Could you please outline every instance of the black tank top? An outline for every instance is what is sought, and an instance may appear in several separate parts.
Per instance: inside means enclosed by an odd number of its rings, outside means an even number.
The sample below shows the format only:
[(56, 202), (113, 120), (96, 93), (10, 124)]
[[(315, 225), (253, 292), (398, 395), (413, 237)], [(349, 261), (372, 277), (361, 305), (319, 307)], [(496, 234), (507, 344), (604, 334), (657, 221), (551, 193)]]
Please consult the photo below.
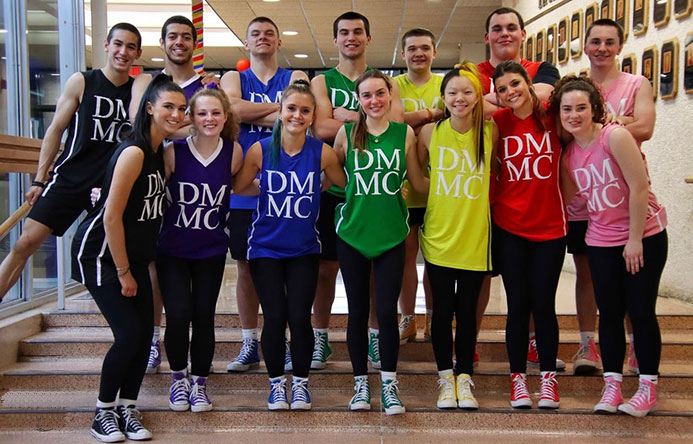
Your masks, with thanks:
[(81, 73), (85, 81), (84, 90), (81, 102), (70, 123), (63, 151), (57, 161), (44, 194), (50, 190), (65, 193), (90, 193), (91, 188), (101, 186), (106, 166), (117, 145), (126, 138), (131, 127), (128, 114), (133, 78), (120, 86), (116, 86), (107, 79), (100, 68)]
[[(126, 250), (131, 266), (135, 264), (147, 264), (155, 259), (157, 239), (165, 206), (165, 175), (162, 146), (156, 153), (145, 154), (142, 169), (132, 188), (123, 216)], [(111, 184), (116, 163), (123, 150), (132, 145), (132, 141), (126, 141), (117, 148), (107, 167), (101, 197), (94, 208), (80, 224), (72, 244), (73, 265), (72, 270), (72, 278), (85, 284), (100, 285), (118, 281), (116, 270), (107, 244), (103, 222), (103, 215)]]

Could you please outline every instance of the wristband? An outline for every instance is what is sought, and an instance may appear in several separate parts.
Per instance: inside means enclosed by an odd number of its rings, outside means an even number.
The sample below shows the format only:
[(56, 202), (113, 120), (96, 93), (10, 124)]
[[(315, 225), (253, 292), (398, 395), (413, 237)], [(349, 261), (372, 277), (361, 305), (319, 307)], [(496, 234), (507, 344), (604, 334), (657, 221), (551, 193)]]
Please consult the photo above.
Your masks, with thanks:
[(45, 188), (46, 186), (46, 184), (42, 182), (38, 181), (34, 181), (30, 184), (33, 186), (39, 187), (41, 188)]
[(433, 114), (431, 110), (428, 108), (426, 108), (426, 110), (428, 114), (427, 122), (432, 122), (433, 118)]
[(121, 277), (128, 273), (130, 269), (130, 265), (123, 267), (116, 267), (118, 277)]

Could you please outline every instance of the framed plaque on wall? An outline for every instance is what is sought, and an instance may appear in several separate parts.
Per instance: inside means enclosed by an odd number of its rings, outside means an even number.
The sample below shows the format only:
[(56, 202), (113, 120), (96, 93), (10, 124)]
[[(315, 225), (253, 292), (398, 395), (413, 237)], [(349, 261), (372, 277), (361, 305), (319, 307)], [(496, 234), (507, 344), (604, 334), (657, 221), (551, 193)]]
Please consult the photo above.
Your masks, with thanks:
[(670, 16), (670, 7), (671, 0), (653, 0), (653, 21), (655, 27), (660, 27), (665, 25), (668, 23)]
[(557, 43), (556, 34), (556, 25), (551, 25), (547, 28), (546, 35), (546, 56), (545, 61), (553, 65), (557, 64), (556, 63), (556, 41)]
[(680, 19), (686, 17), (690, 15), (693, 8), (693, 0), (674, 0), (674, 8), (675, 18)]
[(534, 62), (543, 62), (545, 58), (545, 31), (541, 30), (537, 32), (535, 39), (535, 53)]
[[(633, 10), (632, 15), (633, 35), (640, 35), (644, 34), (647, 30), (648, 24), (648, 13), (649, 9), (648, 0), (633, 0)], [(657, 0), (654, 0), (656, 4)]]
[(676, 97), (678, 84), (678, 60), (679, 46), (678, 39), (674, 38), (663, 42), (661, 49), (660, 84), (660, 94), (662, 99), (671, 99)]
[(658, 48), (655, 46), (650, 46), (644, 49), (641, 59), (642, 66), (641, 73), (649, 81), (652, 86), (653, 92), (653, 98), (656, 98), (658, 93), (658, 77), (657, 73), (658, 65)]
[(526, 59), (530, 61), (535, 61), (533, 60), (534, 56), (534, 35), (527, 37), (526, 42)]
[(586, 31), (593, 22), (598, 19), (598, 7), (597, 3), (593, 3), (585, 8), (584, 17), (584, 35), (588, 34)]
[(607, 18), (611, 19), (613, 16), (611, 13), (611, 1), (609, 0), (602, 0), (600, 4), (600, 18), (602, 19)]
[(624, 39), (623, 44), (627, 40), (629, 28), (629, 23), (628, 19), (629, 15), (629, 4), (630, 0), (615, 0), (614, 5), (614, 14), (613, 19), (623, 28), (624, 32)]
[(569, 60), (568, 41), (569, 43), (568, 34), (568, 26), (569, 20), (567, 16), (559, 21), (558, 28), (558, 45), (557, 49), (558, 61), (561, 64), (565, 64)]
[(636, 74), (637, 70), (637, 66), (636, 58), (634, 54), (630, 54), (622, 57), (621, 66), (621, 71), (632, 74)]
[(686, 36), (684, 50), (684, 59), (685, 63), (684, 72), (684, 87), (687, 94), (693, 94), (693, 32), (689, 32)]
[(571, 16), (570, 29), (570, 57), (573, 59), (579, 59), (582, 53), (582, 45), (583, 47), (582, 38), (582, 12), (583, 11), (579, 10), (574, 12)]

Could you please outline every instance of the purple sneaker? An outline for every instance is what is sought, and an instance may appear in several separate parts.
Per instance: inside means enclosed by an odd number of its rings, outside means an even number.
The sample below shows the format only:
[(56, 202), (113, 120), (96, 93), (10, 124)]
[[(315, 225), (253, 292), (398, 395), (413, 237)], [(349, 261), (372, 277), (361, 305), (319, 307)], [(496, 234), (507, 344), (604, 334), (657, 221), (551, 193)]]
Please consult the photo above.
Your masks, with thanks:
[(189, 402), (191, 411), (196, 412), (211, 411), (213, 407), (211, 402), (206, 392), (206, 377), (197, 377), (192, 386), (189, 396)]
[(146, 374), (154, 374), (158, 372), (161, 362), (161, 345), (159, 340), (155, 341), (152, 341), (150, 351), (146, 372)]
[(169, 408), (174, 411), (187, 411), (190, 405), (189, 399), (191, 394), (191, 388), (190, 383), (184, 372), (172, 372), (172, 382), (170, 389)]

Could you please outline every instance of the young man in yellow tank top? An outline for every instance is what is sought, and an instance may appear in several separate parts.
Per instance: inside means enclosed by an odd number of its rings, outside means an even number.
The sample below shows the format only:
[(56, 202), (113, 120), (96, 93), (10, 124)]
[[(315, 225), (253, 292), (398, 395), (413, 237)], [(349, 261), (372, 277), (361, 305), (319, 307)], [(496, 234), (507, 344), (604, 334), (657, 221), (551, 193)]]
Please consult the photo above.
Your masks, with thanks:
[[(429, 29), (415, 28), (404, 33), (401, 41), (402, 47), (401, 55), (407, 66), (407, 73), (394, 77), (399, 88), (404, 115), (404, 122), (411, 126), (417, 135), (425, 124), (437, 121), (444, 117), (444, 106), (440, 91), (442, 77), (433, 73), (431, 67), (436, 55), (435, 36)], [(404, 187), (409, 191), (405, 200), (409, 209), (409, 218), (410, 232), (406, 241), (406, 253), (404, 277), (399, 302), (400, 311), (402, 315), (399, 326), (400, 342), (404, 343), (415, 339), (417, 331), (414, 314), (418, 281), (416, 262), (419, 247), (418, 238), (419, 227), (422, 223), (426, 205), (426, 197), (414, 191), (406, 179)], [(430, 340), (431, 295), (426, 273), (424, 271), (424, 289), (426, 300), (426, 324), (424, 330), (424, 338)]]

